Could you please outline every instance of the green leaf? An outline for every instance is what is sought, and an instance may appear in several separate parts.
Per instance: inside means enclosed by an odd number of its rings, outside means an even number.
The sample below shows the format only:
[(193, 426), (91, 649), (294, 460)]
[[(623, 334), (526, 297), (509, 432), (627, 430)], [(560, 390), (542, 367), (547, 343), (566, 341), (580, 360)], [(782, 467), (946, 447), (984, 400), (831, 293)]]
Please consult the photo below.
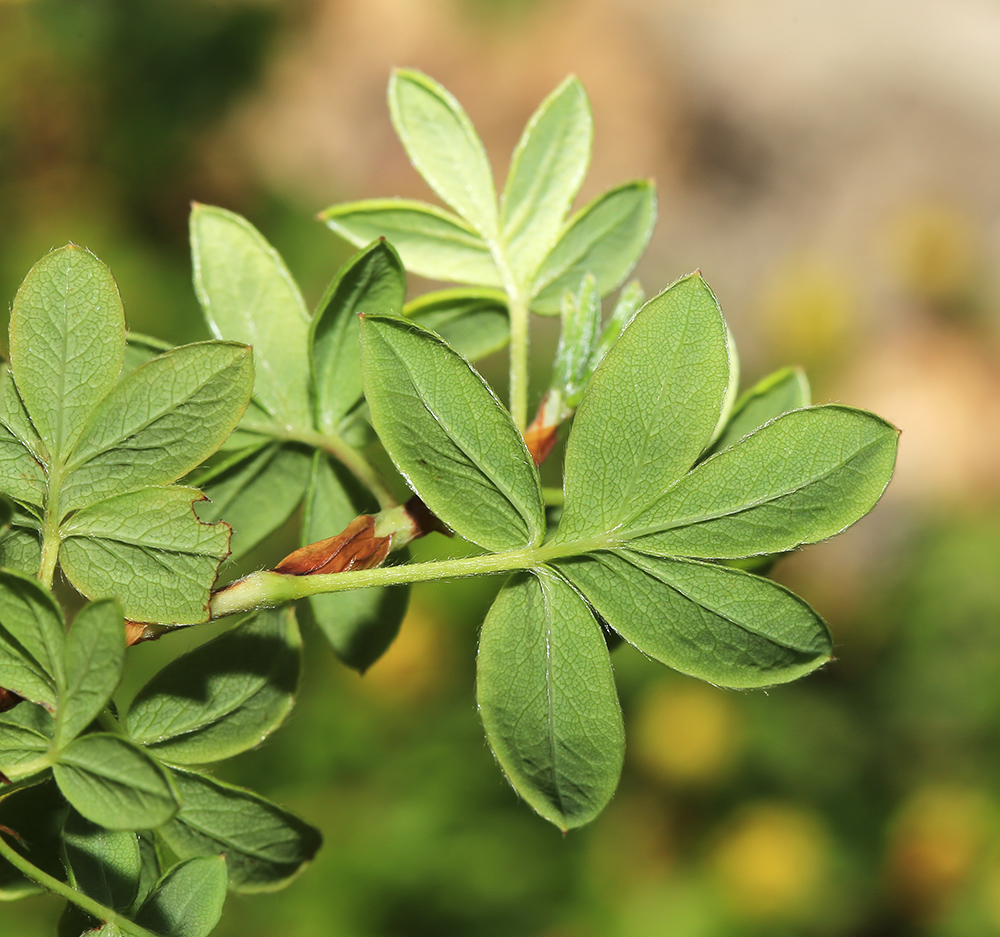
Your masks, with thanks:
[(651, 181), (637, 180), (612, 189), (591, 202), (569, 220), (558, 241), (544, 261), (534, 281), (531, 309), (542, 314), (559, 313), (562, 296), (566, 289), (575, 291), (584, 275), (589, 272), (595, 275), (600, 295), (605, 296), (621, 284), (646, 247), (655, 221), (656, 209), (655, 189)]
[(180, 812), (157, 832), (180, 859), (223, 853), (228, 871), (229, 889), (245, 893), (275, 890), (284, 886), (314, 857), (322, 842), (322, 836), (317, 830), (283, 808), (252, 792), (198, 773), (175, 771), (172, 777), (184, 803)]
[(767, 376), (738, 399), (720, 437), (713, 445), (713, 452), (727, 448), (771, 420), (789, 411), (810, 406), (810, 387), (803, 369), (790, 367), (781, 369)]
[(43, 468), (27, 448), (4, 427), (0, 427), (0, 492), (20, 502), (38, 506), (44, 505), (47, 491), (47, 479)]
[(125, 355), (122, 371), (123, 375), (127, 374), (144, 364), (174, 347), (169, 343), (156, 338), (129, 330), (126, 335)]
[(494, 237), (497, 231), (497, 204), (492, 172), (485, 150), (469, 119), (456, 99), (438, 83), (421, 72), (399, 68), (391, 77), (388, 95), (390, 114), (395, 129), (412, 163), (437, 194), (485, 237)]
[(353, 257), (339, 272), (321, 300), (311, 326), (310, 347), (316, 425), (322, 432), (337, 433), (342, 419), (362, 398), (362, 383), (359, 356), (358, 313), (401, 314), (405, 300), (406, 275), (399, 257), (388, 242), (379, 239)]
[(502, 199), (501, 224), (506, 255), (518, 282), (527, 286), (539, 265), (556, 242), (566, 215), (583, 182), (590, 159), (593, 134), (593, 124), (587, 95), (578, 79), (572, 76), (564, 81), (540, 106), (530, 120), (514, 152)]
[(569, 435), (565, 463), (565, 507), (556, 540), (567, 541), (609, 532), (646, 507), (689, 469), (707, 446), (720, 417), (722, 400), (729, 382), (729, 358), (726, 327), (714, 295), (698, 274), (681, 279), (647, 303), (634, 317), (590, 379)]
[(108, 907), (120, 911), (127, 911), (136, 899), (141, 871), (141, 861), (138, 841), (135, 832), (120, 830), (108, 830), (87, 820), (74, 811), (70, 811), (65, 820), (62, 837), (69, 880), (73, 887)]
[[(310, 597), (310, 608), (313, 616), (339, 658), (349, 666), (363, 673), (382, 655), (396, 637), (408, 603), (409, 585), (344, 591)], [(369, 509), (362, 494), (341, 467), (324, 454), (316, 452), (309, 489), (306, 499), (302, 536), (302, 544), (312, 543), (334, 535), (342, 530), (359, 514)], [(393, 554), (395, 559), (406, 559)]]
[(69, 463), (60, 508), (64, 513), (130, 490), (171, 483), (201, 463), (217, 449), (235, 427), (246, 408), (253, 386), (253, 367), (250, 347), (233, 343), (205, 342), (173, 348), (125, 376), (95, 411)]
[(222, 856), (192, 858), (175, 866), (167, 873), (141, 908), (135, 918), (137, 924), (167, 937), (208, 937), (220, 919), (226, 895), (227, 881), (225, 861)]
[(553, 376), (551, 386), (559, 391), (571, 406), (578, 401), (588, 380), (590, 371), (589, 365), (595, 350), (601, 323), (602, 308), (594, 276), (589, 274), (583, 278), (576, 293), (567, 292), (563, 298), (560, 337), (555, 356)]
[(601, 629), (588, 607), (567, 583), (545, 567), (528, 574), (518, 574), (502, 588), (482, 627), (477, 668), (477, 699), (488, 738), (496, 756), (513, 786), (537, 812), (564, 830), (585, 824), (601, 811), (614, 792), (621, 771), (624, 746), (624, 732), (607, 649)]
[(162, 874), (161, 865), (155, 835), (151, 833), (139, 832), (138, 841), (141, 867), (140, 866), (139, 886), (135, 904), (140, 905), (152, 891)]
[[(61, 824), (65, 803), (56, 785), (49, 781), (34, 786), (20, 789), (9, 794), (0, 793), (0, 824), (18, 833), (22, 840), (9, 839), (11, 847), (34, 865), (58, 880), (65, 880), (65, 875), (61, 859)], [(0, 856), (0, 902), (17, 900), (43, 891), (40, 886), (26, 878), (5, 859)]]
[(225, 520), (233, 528), (230, 561), (240, 558), (284, 523), (300, 503), (307, 487), (311, 461), (310, 451), (304, 446), (275, 442), (237, 453), (197, 480), (209, 501), (199, 503), (198, 516), (206, 522)]
[(58, 762), (53, 769), (55, 779), (65, 797), (77, 811), (92, 822), (111, 830), (130, 830), (154, 828), (168, 821), (177, 812), (179, 801), (164, 769), (143, 750), (120, 736), (103, 733), (93, 733), (77, 738), (60, 752)]
[(63, 570), (76, 589), (89, 598), (105, 597), (112, 589), (128, 620), (188, 624), (209, 620), (208, 607), (219, 564), (228, 554), (229, 529), (225, 524), (208, 525), (197, 519), (191, 503), (204, 497), (196, 489), (181, 487), (151, 487), (113, 497), (78, 511), (60, 528), (63, 541), (59, 557)]
[(51, 716), (43, 707), (29, 703), (22, 703), (13, 709), (0, 715), (0, 771), (9, 778), (23, 778), (43, 770), (47, 765), (45, 758), (52, 745), (55, 725)]
[(33, 575), (39, 569), (41, 554), (41, 547), (37, 528), (15, 525), (0, 536), (0, 565), (14, 570)]
[(891, 424), (872, 414), (835, 404), (789, 412), (697, 466), (646, 508), (627, 520), (621, 535), (641, 551), (663, 555), (727, 559), (785, 551), (832, 536), (854, 523), (875, 505), (890, 479), (895, 459), (898, 432)]
[(61, 610), (47, 590), (36, 579), (8, 569), (0, 569), (0, 685), (31, 701), (42, 705), (54, 712), (58, 702), (60, 689), (67, 684), (63, 654), (65, 641), (65, 626)]
[(356, 246), (361, 247), (384, 236), (395, 248), (408, 272), (432, 279), (494, 287), (501, 286), (501, 278), (488, 246), (476, 231), (460, 218), (434, 206), (422, 202), (402, 199), (375, 199), (342, 204), (327, 209), (319, 216), (332, 230)]
[(793, 680), (817, 668), (831, 658), (832, 640), (824, 622), (806, 603), (777, 583), (736, 569), (681, 559), (660, 559), (626, 550), (593, 554), (557, 563), (560, 570), (575, 584), (610, 627), (645, 654), (677, 670), (721, 686), (741, 688), (760, 687)]
[(13, 377), (8, 366), (4, 365), (0, 370), (0, 422), (33, 456), (39, 464), (45, 464), (48, 460), (48, 453), (28, 415), (26, 409), (14, 382)]
[(645, 301), (645, 294), (641, 285), (637, 280), (633, 280), (624, 287), (619, 295), (611, 316), (602, 331), (589, 363), (589, 369), (591, 374), (603, 360), (625, 327)]
[(139, 691), (128, 713), (126, 724), (129, 735), (164, 761), (176, 764), (197, 764), (224, 759), (256, 746), (282, 723), (293, 705), (301, 660), (301, 641), (292, 606), (259, 611), (241, 624), (169, 663)]
[(506, 294), (493, 289), (450, 289), (427, 293), (406, 304), (402, 314), (422, 326), (436, 333), (461, 355), (472, 362), (503, 348), (508, 344), (510, 332)]
[(253, 346), (255, 373), (254, 395), (280, 424), (309, 428), (311, 423), (307, 369), (303, 365), (307, 347), (309, 319), (301, 294), (280, 256), (250, 223), (235, 213), (209, 206), (194, 205), (190, 221), (195, 288), (209, 326), (217, 338)]
[(60, 740), (65, 742), (79, 734), (96, 718), (107, 704), (120, 681), (125, 659), (125, 636), (123, 618), (120, 608), (114, 599), (87, 604), (76, 616), (69, 630), (65, 645), (66, 668), (66, 686), (59, 703), (58, 720)]
[(540, 543), (545, 527), (538, 475), (524, 442), (507, 413), (480, 376), (437, 336), (404, 319), (369, 315), (362, 322), (362, 368), (373, 424), (391, 458), (428, 507), (460, 535), (492, 551)]
[(114, 386), (122, 367), (125, 335), (124, 314), (116, 285), (109, 269), (87, 250), (71, 245), (48, 253), (31, 270), (19, 290), (12, 309), (10, 327), (11, 369), (30, 419), (54, 460), (66, 455), (75, 442), (94, 408)]

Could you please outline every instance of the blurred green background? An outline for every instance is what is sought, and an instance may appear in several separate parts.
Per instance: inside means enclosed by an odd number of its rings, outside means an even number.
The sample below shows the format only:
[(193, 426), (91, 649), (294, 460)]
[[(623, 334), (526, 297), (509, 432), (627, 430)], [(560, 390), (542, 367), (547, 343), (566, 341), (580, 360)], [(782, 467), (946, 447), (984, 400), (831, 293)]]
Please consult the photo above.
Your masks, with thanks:
[[(472, 698), (477, 625), (498, 583), (478, 580), (417, 588), (399, 642), (363, 679), (337, 664), (317, 634), (308, 634), (305, 689), (287, 727), (261, 748), (225, 766), (225, 776), (285, 802), (322, 828), (327, 841), (315, 865), (279, 895), (231, 898), (218, 935), (248, 937), (780, 937), (967, 937), (1000, 933), (1000, 303), (1000, 9), (993, 2), (742, 0), (32, 0), (0, 3), (0, 288), (6, 307), (33, 261), (69, 239), (92, 248), (116, 273), (132, 328), (176, 342), (205, 337), (191, 286), (185, 222), (190, 200), (219, 204), (247, 215), (284, 254), (312, 302), (349, 251), (311, 217), (334, 200), (384, 195), (429, 197), (392, 136), (383, 94), (391, 65), (422, 67), (456, 92), (481, 130), (500, 172), (532, 107), (570, 70), (580, 74), (594, 101), (597, 149), (584, 197), (625, 178), (649, 174), (659, 181), (661, 220), (638, 274), (652, 292), (697, 265), (715, 287), (740, 343), (747, 378), (796, 361), (808, 366), (818, 397), (874, 409), (903, 427), (898, 477), (878, 510), (843, 536), (785, 560), (776, 572), (829, 618), (839, 659), (807, 680), (765, 692), (725, 692), (670, 673), (626, 648), (614, 653), (629, 739), (624, 780), (609, 810), (588, 828), (564, 837), (518, 802), (492, 762)], [(50, 935), (59, 902), (33, 899), (0, 907), (0, 935)], [(134, 649), (129, 686), (200, 638), (184, 634)], [(417, 545), (420, 558), (456, 548), (433, 536)]]

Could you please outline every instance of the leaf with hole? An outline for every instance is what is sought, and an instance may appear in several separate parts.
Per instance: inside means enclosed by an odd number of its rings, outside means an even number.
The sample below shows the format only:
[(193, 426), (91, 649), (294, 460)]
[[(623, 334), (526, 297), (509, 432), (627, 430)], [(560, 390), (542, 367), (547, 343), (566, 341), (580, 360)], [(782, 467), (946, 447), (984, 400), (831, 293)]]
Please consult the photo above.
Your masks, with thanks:
[(111, 590), (121, 604), (126, 619), (190, 624), (208, 620), (208, 605), (220, 562), (228, 556), (229, 528), (225, 524), (208, 525), (198, 519), (191, 505), (204, 497), (197, 489), (178, 487), (151, 487), (119, 495), (85, 508), (72, 515), (61, 527), (63, 541), (60, 556), (63, 570), (75, 588), (89, 598), (105, 597)]

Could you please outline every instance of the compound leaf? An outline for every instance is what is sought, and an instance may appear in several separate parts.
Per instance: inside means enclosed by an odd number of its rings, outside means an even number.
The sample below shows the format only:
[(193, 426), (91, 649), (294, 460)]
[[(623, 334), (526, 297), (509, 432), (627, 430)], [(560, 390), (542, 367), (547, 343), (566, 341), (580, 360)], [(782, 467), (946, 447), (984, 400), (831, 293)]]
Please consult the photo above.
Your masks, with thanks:
[(492, 172), (484, 147), (462, 107), (448, 91), (428, 76), (414, 70), (400, 69), (394, 72), (390, 81), (388, 96), (391, 120), (412, 163), (437, 194), (485, 237), (495, 236), (497, 229), (497, 204)]
[(107, 267), (90, 252), (73, 244), (50, 252), (34, 265), (17, 293), (11, 314), (10, 333), (11, 369), (28, 414), (52, 459), (65, 458), (96, 406), (112, 388), (122, 368), (125, 335), (124, 314), (114, 279)]
[(656, 209), (655, 189), (651, 181), (637, 180), (612, 189), (591, 202), (569, 220), (557, 242), (540, 267), (534, 282), (531, 308), (542, 315), (559, 313), (563, 293), (567, 290), (576, 291), (584, 275), (589, 272), (595, 276), (600, 294), (604, 296), (619, 286), (640, 257), (648, 242), (655, 221)]
[(422, 202), (402, 199), (375, 199), (342, 204), (327, 209), (319, 216), (333, 231), (360, 248), (381, 237), (386, 238), (398, 253), (408, 272), (433, 279), (493, 287), (501, 286), (501, 278), (488, 246), (476, 231), (460, 218), (434, 206)]
[(138, 893), (141, 870), (141, 860), (138, 841), (135, 833), (127, 830), (110, 830), (89, 821), (74, 811), (69, 811), (63, 826), (62, 837), (67, 871), (73, 887), (108, 907), (120, 911), (129, 910)]
[(79, 510), (63, 524), (60, 560), (64, 571), (76, 589), (89, 598), (105, 597), (112, 588), (128, 620), (187, 624), (207, 621), (210, 595), (220, 563), (228, 555), (229, 529), (225, 524), (205, 525), (195, 514), (191, 504), (204, 497), (198, 490), (184, 487), (151, 487), (119, 495)]
[(563, 541), (613, 531), (631, 516), (649, 504), (689, 469), (707, 446), (720, 417), (730, 366), (726, 327), (714, 295), (698, 274), (679, 280), (637, 312), (589, 380), (570, 433), (565, 460), (565, 509), (556, 539)]
[(405, 300), (406, 274), (399, 257), (389, 243), (381, 238), (357, 254), (341, 269), (321, 300), (311, 326), (310, 337), (311, 361), (316, 424), (322, 432), (337, 433), (342, 419), (362, 397), (362, 382), (359, 356), (358, 313), (401, 314)]
[(164, 769), (143, 750), (120, 736), (104, 733), (94, 733), (78, 737), (61, 751), (52, 772), (60, 789), (72, 806), (87, 819), (110, 830), (129, 830), (155, 828), (170, 819), (179, 808), (179, 801)]
[(136, 923), (165, 937), (207, 937), (214, 929), (221, 917), (227, 889), (227, 876), (225, 860), (222, 856), (191, 858), (173, 867), (160, 881), (140, 909), (135, 918)]
[(283, 808), (252, 792), (195, 772), (175, 771), (171, 774), (184, 804), (177, 815), (157, 832), (173, 852), (182, 859), (198, 856), (223, 854), (228, 871), (229, 888), (238, 892), (254, 892), (274, 890), (283, 887), (314, 857), (322, 842), (320, 832)]
[(406, 304), (402, 314), (424, 327), (436, 333), (461, 355), (472, 362), (503, 348), (508, 344), (510, 333), (506, 293), (490, 289), (450, 289), (427, 293)]
[(560, 570), (576, 585), (609, 626), (645, 654), (677, 670), (721, 686), (744, 688), (766, 686), (793, 680), (815, 669), (829, 659), (833, 644), (824, 622), (806, 603), (777, 583), (736, 569), (694, 561), (656, 558), (625, 550), (597, 553), (557, 563)]
[(59, 702), (58, 721), (60, 739), (65, 742), (76, 736), (96, 718), (107, 704), (119, 683), (125, 660), (125, 636), (123, 618), (120, 608), (115, 600), (103, 600), (90, 603), (78, 612), (67, 635), (65, 648), (66, 668), (66, 685)]
[(71, 459), (60, 506), (64, 512), (100, 501), (112, 495), (152, 485), (169, 484), (191, 470), (215, 451), (235, 427), (247, 406), (253, 386), (253, 367), (250, 347), (230, 342), (205, 342), (174, 348), (127, 374), (95, 411)]
[(175, 764), (198, 764), (227, 758), (258, 745), (285, 719), (293, 703), (300, 667), (301, 641), (292, 606), (259, 611), (241, 624), (169, 663), (138, 692), (125, 720), (129, 736), (164, 761)]
[(477, 698), (488, 738), (496, 756), (514, 787), (537, 812), (564, 830), (585, 824), (601, 811), (614, 792), (622, 766), (624, 733), (607, 647), (599, 624), (578, 594), (551, 570), (543, 568), (513, 577), (501, 590), (482, 627), (477, 668)]
[(663, 555), (726, 559), (780, 552), (830, 537), (854, 523), (875, 505), (890, 479), (895, 459), (898, 432), (892, 425), (872, 414), (836, 404), (790, 411), (702, 463), (624, 525), (623, 538), (632, 538), (636, 550)]
[(253, 346), (255, 373), (254, 395), (280, 424), (307, 428), (311, 425), (307, 368), (303, 368), (308, 340), (309, 318), (301, 294), (280, 256), (250, 223), (237, 214), (212, 206), (194, 205), (190, 219), (195, 288), (209, 326), (217, 338)]
[(540, 543), (545, 527), (538, 475), (523, 441), (509, 415), (480, 376), (438, 337), (403, 318), (367, 316), (362, 323), (362, 365), (366, 392), (373, 423), (386, 450), (416, 492), (440, 519), (466, 538), (492, 551)]
[(60, 690), (67, 684), (64, 660), (65, 626), (61, 610), (47, 590), (35, 579), (9, 569), (1, 569), (0, 574), (0, 685), (31, 701), (43, 705), (52, 712), (57, 708)]
[(526, 285), (557, 239), (565, 217), (582, 184), (589, 163), (593, 134), (593, 124), (587, 95), (578, 79), (572, 76), (564, 81), (540, 106), (530, 120), (514, 152), (504, 191), (501, 208), (501, 228), (506, 255), (517, 280)]

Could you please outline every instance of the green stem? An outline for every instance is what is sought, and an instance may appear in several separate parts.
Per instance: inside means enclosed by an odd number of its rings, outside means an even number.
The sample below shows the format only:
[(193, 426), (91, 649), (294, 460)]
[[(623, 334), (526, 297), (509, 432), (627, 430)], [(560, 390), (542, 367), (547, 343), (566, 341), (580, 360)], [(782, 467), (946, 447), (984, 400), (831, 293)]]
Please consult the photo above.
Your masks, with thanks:
[(0, 832), (0, 855), (25, 876), (47, 890), (64, 898), (98, 919), (112, 924), (133, 937), (159, 937), (156, 934), (136, 924), (109, 908), (37, 868), (6, 842), (4, 836)]
[(42, 531), (41, 556), (38, 574), (38, 578), (47, 588), (51, 588), (61, 542), (59, 530), (62, 474), (63, 468), (61, 464), (50, 464), (46, 500), (46, 508)]
[(509, 293), (509, 306), (510, 342), (509, 350), (510, 376), (509, 398), (511, 414), (518, 429), (523, 433), (528, 423), (528, 359), (529, 337), (529, 310), (527, 302), (514, 293)]
[(211, 605), (212, 619), (242, 613), (255, 609), (275, 606), (309, 596), (357, 589), (503, 573), (530, 569), (559, 558), (616, 546), (606, 536), (583, 541), (552, 544), (449, 560), (442, 560), (363, 570), (352, 570), (339, 573), (301, 576), (285, 575), (268, 571), (254, 573), (218, 591), (213, 597)]
[(280, 436), (286, 440), (300, 442), (320, 449), (332, 455), (348, 468), (374, 495), (381, 509), (385, 510), (397, 507), (399, 503), (379, 473), (358, 450), (351, 446), (338, 436), (331, 434), (300, 430), (291, 430)]

